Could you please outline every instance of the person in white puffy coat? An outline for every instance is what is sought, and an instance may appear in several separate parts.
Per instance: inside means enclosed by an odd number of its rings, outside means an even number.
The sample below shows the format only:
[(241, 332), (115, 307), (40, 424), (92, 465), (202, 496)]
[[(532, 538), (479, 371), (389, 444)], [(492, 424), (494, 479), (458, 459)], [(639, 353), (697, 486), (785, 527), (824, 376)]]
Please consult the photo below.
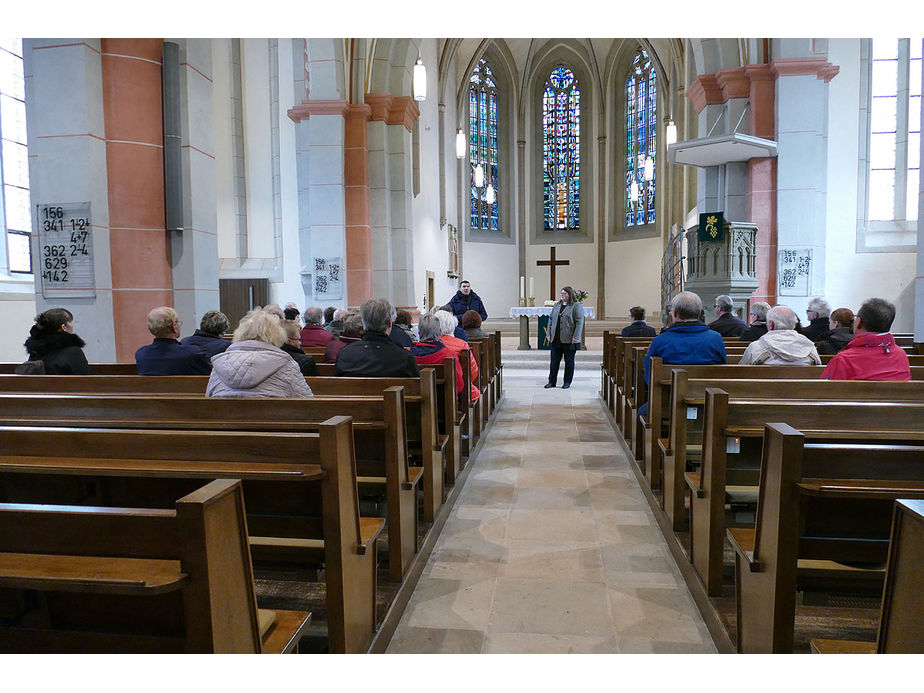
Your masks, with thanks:
[(261, 308), (257, 308), (245, 314), (234, 333), (233, 342), (224, 352), (211, 358), (212, 370), (206, 392), (208, 397), (237, 398), (259, 397), (264, 398), (305, 398), (314, 396), (293, 358), (280, 348), (287, 338), (278, 316)]

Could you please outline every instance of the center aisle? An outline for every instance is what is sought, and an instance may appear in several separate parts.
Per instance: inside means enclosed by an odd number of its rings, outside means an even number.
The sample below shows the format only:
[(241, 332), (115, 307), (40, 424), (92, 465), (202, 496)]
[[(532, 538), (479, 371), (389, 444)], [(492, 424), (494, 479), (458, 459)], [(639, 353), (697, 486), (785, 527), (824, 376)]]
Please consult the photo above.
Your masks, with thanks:
[(599, 398), (599, 359), (579, 361), (571, 389), (543, 389), (548, 367), (508, 367), (505, 353), (504, 400), (469, 464), (473, 465), (389, 645), (388, 653), (711, 653), (717, 650), (663, 539)]

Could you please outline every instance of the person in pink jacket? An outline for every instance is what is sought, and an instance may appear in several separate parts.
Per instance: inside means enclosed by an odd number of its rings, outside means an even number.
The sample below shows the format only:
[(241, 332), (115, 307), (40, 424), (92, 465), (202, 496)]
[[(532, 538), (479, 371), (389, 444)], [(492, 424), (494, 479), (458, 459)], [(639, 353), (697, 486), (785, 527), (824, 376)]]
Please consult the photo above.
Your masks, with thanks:
[(895, 316), (895, 306), (881, 298), (871, 298), (864, 302), (854, 318), (854, 337), (841, 351), (834, 355), (822, 373), (821, 378), (829, 380), (898, 380), (907, 381), (911, 379), (909, 360), (904, 350), (896, 344), (892, 335), (889, 331)]
[(277, 315), (262, 308), (255, 308), (243, 317), (233, 335), (233, 343), (223, 352), (211, 358), (212, 368), (206, 392), (208, 397), (237, 398), (279, 397), (288, 398), (306, 398), (314, 396), (295, 360), (279, 347), (286, 342), (286, 333)]

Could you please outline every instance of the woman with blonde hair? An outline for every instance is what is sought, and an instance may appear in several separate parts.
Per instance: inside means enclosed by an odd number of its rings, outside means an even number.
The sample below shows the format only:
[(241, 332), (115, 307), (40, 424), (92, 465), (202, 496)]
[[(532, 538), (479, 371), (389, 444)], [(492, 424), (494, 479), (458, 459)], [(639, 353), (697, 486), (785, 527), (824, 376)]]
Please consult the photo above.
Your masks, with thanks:
[(206, 396), (233, 398), (270, 397), (304, 398), (314, 396), (296, 362), (280, 348), (286, 341), (286, 332), (277, 314), (271, 310), (256, 308), (243, 317), (234, 333), (232, 345), (222, 353), (212, 357), (212, 370), (206, 392)]

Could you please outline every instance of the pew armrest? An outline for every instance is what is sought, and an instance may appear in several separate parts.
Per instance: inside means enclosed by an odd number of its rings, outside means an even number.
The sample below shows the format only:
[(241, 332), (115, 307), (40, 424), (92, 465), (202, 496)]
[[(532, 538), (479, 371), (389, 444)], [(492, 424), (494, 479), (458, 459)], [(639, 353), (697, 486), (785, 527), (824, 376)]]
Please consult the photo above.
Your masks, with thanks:
[(296, 650), (298, 642), (311, 623), (311, 612), (300, 611), (278, 610), (270, 611), (258, 608), (258, 615), (262, 644), (262, 652), (266, 654), (287, 654)]
[(705, 498), (705, 493), (701, 487), (701, 473), (697, 472), (685, 472), (684, 478), (689, 490), (698, 498)]
[(907, 480), (871, 480), (857, 479), (853, 480), (843, 479), (809, 479), (797, 484), (800, 493), (811, 496), (821, 496), (833, 498), (872, 498), (892, 499), (903, 498), (924, 498), (924, 482), (918, 482)]
[(410, 466), (408, 469), (408, 482), (402, 484), (403, 490), (409, 490), (418, 485), (423, 477), (424, 469), (423, 467)]
[(759, 562), (755, 560), (754, 555), (755, 531), (751, 528), (731, 528), (726, 531), (727, 537), (736, 554), (744, 560), (748, 567), (750, 572), (759, 572), (760, 566)]
[(658, 438), (658, 446), (663, 456), (669, 456), (673, 454), (672, 450), (670, 446), (670, 441), (666, 438)]

